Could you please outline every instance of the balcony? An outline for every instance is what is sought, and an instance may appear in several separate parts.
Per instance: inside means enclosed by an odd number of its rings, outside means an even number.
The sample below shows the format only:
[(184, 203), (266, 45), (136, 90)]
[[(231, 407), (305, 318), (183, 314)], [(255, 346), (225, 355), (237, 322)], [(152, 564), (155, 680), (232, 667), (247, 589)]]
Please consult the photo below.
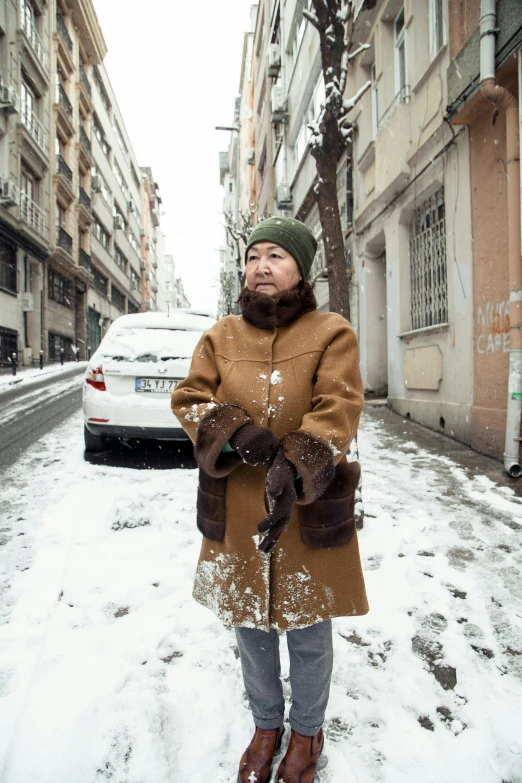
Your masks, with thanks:
[(62, 84), (58, 81), (56, 88), (55, 108), (57, 115), (57, 121), (61, 129), (66, 136), (70, 138), (74, 135), (73, 116), (73, 107)]
[(72, 257), (73, 241), (72, 237), (60, 226), (56, 226), (56, 247), (60, 249)]
[(20, 118), (20, 122), (26, 130), (31, 138), (37, 146), (39, 152), (44, 153), (45, 158), (47, 161), (49, 155), (48, 142), (48, 134), (47, 130), (39, 120), (35, 113), (22, 103), (22, 108)]
[(56, 18), (57, 25), (57, 29), (59, 33), (69, 52), (73, 52), (73, 42), (68, 31), (62, 14), (57, 13)]
[(94, 268), (91, 260), (91, 256), (84, 250), (80, 247), (78, 258), (78, 264), (79, 270), (83, 273), (82, 276), (87, 282), (91, 281), (94, 275)]
[(80, 77), (80, 81), (87, 93), (90, 99), (92, 96), (92, 87), (90, 83), (83, 65), (80, 61), (79, 69)]
[(395, 96), (392, 102), (378, 119), (377, 126), (377, 132), (379, 133), (386, 125), (397, 108), (401, 104), (408, 104), (410, 100), (410, 87), (405, 84)]
[(56, 31), (54, 37), (58, 44), (57, 49), (58, 63), (67, 75), (73, 74), (75, 68), (75, 63), (73, 59), (73, 52), (74, 46), (73, 41), (69, 33), (62, 14), (58, 12), (56, 15)]
[(91, 200), (85, 190), (80, 186), (78, 193), (78, 200), (77, 209), (79, 222), (83, 229), (87, 229), (91, 225), (93, 221), (91, 209)]
[(20, 18), (19, 30), (22, 31), (29, 45), (29, 51), (35, 60), (38, 68), (43, 70), (43, 75), (47, 78), (49, 69), (49, 57), (48, 52), (35, 28), (34, 22), (28, 19), (26, 15), (21, 13)]
[(73, 188), (73, 172), (67, 164), (62, 155), (56, 155), (56, 172), (54, 176), (54, 182), (56, 186), (57, 193), (60, 197), (60, 201), (70, 204), (75, 199)]
[(79, 133), (79, 140), (77, 146), (79, 161), (83, 173), (87, 173), (92, 168), (92, 146), (91, 141), (83, 127), (80, 124)]
[(46, 218), (46, 214), (26, 193), (22, 192), (20, 195), (20, 219), (25, 223), (42, 238), (47, 240), (48, 234)]

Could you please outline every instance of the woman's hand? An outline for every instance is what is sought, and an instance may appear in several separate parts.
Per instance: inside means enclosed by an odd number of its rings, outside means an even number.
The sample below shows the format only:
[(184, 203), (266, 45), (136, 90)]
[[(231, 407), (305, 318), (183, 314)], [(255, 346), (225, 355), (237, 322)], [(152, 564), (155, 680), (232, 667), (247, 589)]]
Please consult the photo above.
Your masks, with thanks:
[(240, 455), (244, 462), (250, 465), (255, 465), (260, 464), (271, 465), (279, 448), (279, 442), (275, 435), (268, 428), (252, 424), (245, 424), (237, 430), (229, 440), (230, 446)]
[(297, 471), (293, 465), (284, 455), (283, 450), (279, 449), (271, 467), (267, 473), (266, 490), (269, 502), (270, 513), (258, 526), (258, 532), (267, 534), (258, 545), (258, 549), (266, 553), (271, 552), (282, 532), (289, 522), (294, 504), (297, 496), (294, 485), (297, 475)]

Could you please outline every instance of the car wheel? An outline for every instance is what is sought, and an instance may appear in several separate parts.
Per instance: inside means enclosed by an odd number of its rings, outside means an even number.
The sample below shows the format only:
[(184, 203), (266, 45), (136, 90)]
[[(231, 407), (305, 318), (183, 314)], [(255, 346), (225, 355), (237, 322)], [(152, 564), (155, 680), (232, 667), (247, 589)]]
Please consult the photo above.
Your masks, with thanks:
[(84, 433), (85, 451), (99, 451), (103, 450), (104, 446), (104, 437), (101, 435), (91, 433), (85, 425), (84, 428)]

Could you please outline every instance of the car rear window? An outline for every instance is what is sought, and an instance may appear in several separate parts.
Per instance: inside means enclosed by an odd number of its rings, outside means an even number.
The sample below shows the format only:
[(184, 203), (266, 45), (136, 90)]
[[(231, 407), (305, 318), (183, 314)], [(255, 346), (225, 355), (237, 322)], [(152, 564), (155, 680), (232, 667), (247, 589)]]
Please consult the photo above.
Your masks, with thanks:
[(202, 334), (202, 331), (156, 328), (118, 328), (110, 331), (105, 337), (97, 351), (99, 357), (105, 357), (123, 361), (156, 361), (161, 360), (190, 358)]

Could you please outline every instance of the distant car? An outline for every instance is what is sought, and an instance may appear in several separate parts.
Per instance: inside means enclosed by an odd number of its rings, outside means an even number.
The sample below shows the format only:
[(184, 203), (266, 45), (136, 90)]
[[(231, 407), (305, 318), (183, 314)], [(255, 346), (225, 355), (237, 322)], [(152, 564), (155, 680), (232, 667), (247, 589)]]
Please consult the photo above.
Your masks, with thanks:
[(83, 401), (85, 450), (90, 451), (102, 450), (108, 439), (125, 438), (176, 440), (186, 440), (187, 436), (172, 413), (170, 406), (170, 394), (176, 386), (189, 372), (192, 354), (203, 332), (214, 324), (215, 320), (208, 312), (191, 309), (179, 309), (168, 312), (149, 312), (120, 316), (110, 327), (87, 366), (83, 388)]

